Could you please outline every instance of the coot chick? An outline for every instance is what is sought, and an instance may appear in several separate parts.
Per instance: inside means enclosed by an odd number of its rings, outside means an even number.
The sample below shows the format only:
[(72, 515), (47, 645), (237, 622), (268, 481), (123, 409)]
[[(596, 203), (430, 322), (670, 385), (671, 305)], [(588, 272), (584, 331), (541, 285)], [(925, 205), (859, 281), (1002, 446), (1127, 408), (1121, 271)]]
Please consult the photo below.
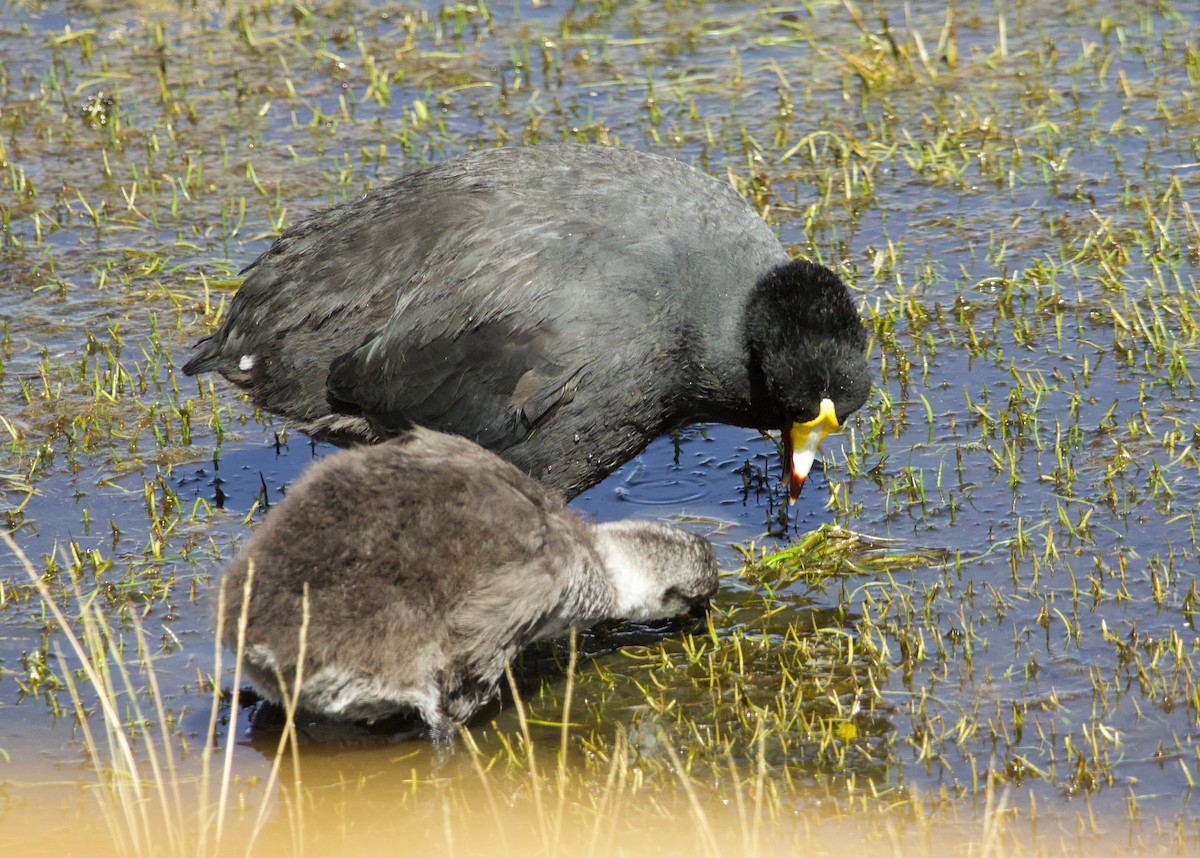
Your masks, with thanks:
[(791, 261), (771, 228), (727, 184), (675, 160), (625, 149), (564, 144), (482, 150), (412, 173), (348, 202), (314, 213), (290, 228), (245, 270), (247, 275), (218, 330), (201, 340), (183, 372), (217, 371), (311, 437), (345, 446), (383, 439), (416, 424), (469, 437), (570, 498), (595, 484), (664, 433), (697, 420), (784, 431), (793, 500), (804, 480), (820, 441), (866, 401), (871, 383), (865, 355), (867, 337), (848, 290), (831, 270), (808, 261)]
[(565, 508), (560, 496), (467, 439), (418, 428), (383, 443), (342, 451), (313, 465), (267, 515), (226, 571), (223, 645), (235, 651), (242, 596), (250, 562), (253, 567), (243, 665), (251, 684), (268, 702), (283, 703), (277, 670), (292, 688), (297, 665), (304, 585), (308, 584), (309, 625), (298, 708), (336, 720), (375, 720), (414, 709), (441, 741), (495, 695), (506, 664), (527, 644), (612, 617), (645, 620), (677, 615), (703, 605), (717, 589), (717, 563), (711, 546), (704, 538), (650, 522), (585, 523)]

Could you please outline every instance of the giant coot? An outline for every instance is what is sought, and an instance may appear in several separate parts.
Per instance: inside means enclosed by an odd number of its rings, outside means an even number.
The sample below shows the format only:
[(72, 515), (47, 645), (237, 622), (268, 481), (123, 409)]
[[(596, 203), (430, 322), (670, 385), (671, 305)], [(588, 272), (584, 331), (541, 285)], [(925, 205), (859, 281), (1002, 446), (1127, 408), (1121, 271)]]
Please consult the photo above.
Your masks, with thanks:
[(563, 144), (499, 149), (471, 153), (399, 178), (356, 199), (312, 214), (287, 230), (253, 263), (218, 330), (201, 340), (183, 372), (216, 371), (247, 390), (252, 400), (313, 437), (343, 445), (373, 442), (417, 424), (470, 437), (570, 498), (595, 484), (663, 433), (701, 419), (783, 432), (792, 497), (798, 493), (822, 438), (865, 402), (870, 389), (865, 332), (847, 288), (831, 270), (808, 261), (790, 261), (772, 229), (726, 184), (675, 160), (625, 149)]
[(706, 603), (717, 587), (717, 563), (711, 546), (704, 538), (647, 521), (588, 525), (565, 508), (561, 497), (467, 439), (418, 428), (380, 444), (342, 451), (313, 465), (270, 512), (226, 572), (223, 644), (236, 650), (244, 586), (253, 562), (243, 664), (250, 681), (268, 701), (283, 703), (279, 675), (290, 688), (295, 684), (305, 584), (310, 614), (299, 708), (338, 720), (375, 720), (405, 710), (415, 710), (442, 740), (494, 696), (505, 666), (525, 644), (608, 618), (651, 619), (675, 615)]

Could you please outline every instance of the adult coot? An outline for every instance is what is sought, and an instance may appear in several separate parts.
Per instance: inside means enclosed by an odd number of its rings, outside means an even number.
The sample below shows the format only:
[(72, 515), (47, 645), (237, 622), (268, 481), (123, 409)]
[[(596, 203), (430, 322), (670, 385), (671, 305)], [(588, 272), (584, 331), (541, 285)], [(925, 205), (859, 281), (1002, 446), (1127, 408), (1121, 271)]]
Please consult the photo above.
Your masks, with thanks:
[(570, 498), (596, 483), (665, 432), (700, 419), (784, 432), (794, 499), (822, 438), (865, 402), (871, 385), (865, 357), (867, 337), (846, 287), (831, 270), (808, 261), (790, 261), (770, 227), (729, 186), (681, 162), (630, 150), (578, 145), (544, 145), (475, 152), (400, 178), (357, 199), (312, 214), (289, 229), (252, 264), (218, 331), (201, 340), (183, 372), (217, 371), (310, 436), (343, 445), (372, 442), (419, 424), (472, 438)]
[(235, 650), (247, 572), (253, 563), (243, 662), (249, 680), (270, 702), (283, 702), (278, 676), (294, 687), (305, 585), (310, 615), (299, 708), (336, 719), (373, 720), (407, 709), (414, 709), (441, 739), (494, 696), (506, 664), (528, 643), (609, 618), (650, 619), (675, 615), (706, 603), (717, 587), (717, 565), (712, 548), (704, 538), (646, 521), (588, 525), (564, 508), (562, 498), (512, 466), (464, 438), (417, 428), (382, 444), (343, 451), (313, 465), (271, 511), (227, 570), (223, 644)]

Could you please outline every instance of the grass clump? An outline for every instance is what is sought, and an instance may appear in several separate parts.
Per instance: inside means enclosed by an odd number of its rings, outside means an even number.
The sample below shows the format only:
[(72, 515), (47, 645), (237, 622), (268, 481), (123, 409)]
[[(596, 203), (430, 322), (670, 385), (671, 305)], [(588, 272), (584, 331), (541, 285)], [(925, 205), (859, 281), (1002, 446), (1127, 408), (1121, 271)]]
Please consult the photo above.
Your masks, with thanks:
[(949, 550), (906, 546), (902, 540), (870, 536), (855, 532), (835, 523), (826, 523), (781, 548), (769, 550), (752, 545), (739, 548), (745, 564), (743, 572), (776, 585), (792, 583), (803, 578), (817, 582), (828, 577), (851, 574), (883, 579), (895, 571), (940, 565), (951, 558)]

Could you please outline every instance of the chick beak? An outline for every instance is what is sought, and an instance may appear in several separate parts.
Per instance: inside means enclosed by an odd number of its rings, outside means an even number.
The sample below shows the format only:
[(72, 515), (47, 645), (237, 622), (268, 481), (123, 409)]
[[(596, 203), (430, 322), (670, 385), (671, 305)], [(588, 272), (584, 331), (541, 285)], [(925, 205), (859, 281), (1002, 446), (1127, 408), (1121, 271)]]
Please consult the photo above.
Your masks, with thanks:
[(793, 423), (791, 427), (783, 431), (785, 467), (788, 482), (790, 503), (795, 503), (802, 489), (820, 444), (828, 434), (840, 427), (834, 406), (830, 399), (826, 398), (821, 401), (818, 416), (812, 420), (804, 423)]

